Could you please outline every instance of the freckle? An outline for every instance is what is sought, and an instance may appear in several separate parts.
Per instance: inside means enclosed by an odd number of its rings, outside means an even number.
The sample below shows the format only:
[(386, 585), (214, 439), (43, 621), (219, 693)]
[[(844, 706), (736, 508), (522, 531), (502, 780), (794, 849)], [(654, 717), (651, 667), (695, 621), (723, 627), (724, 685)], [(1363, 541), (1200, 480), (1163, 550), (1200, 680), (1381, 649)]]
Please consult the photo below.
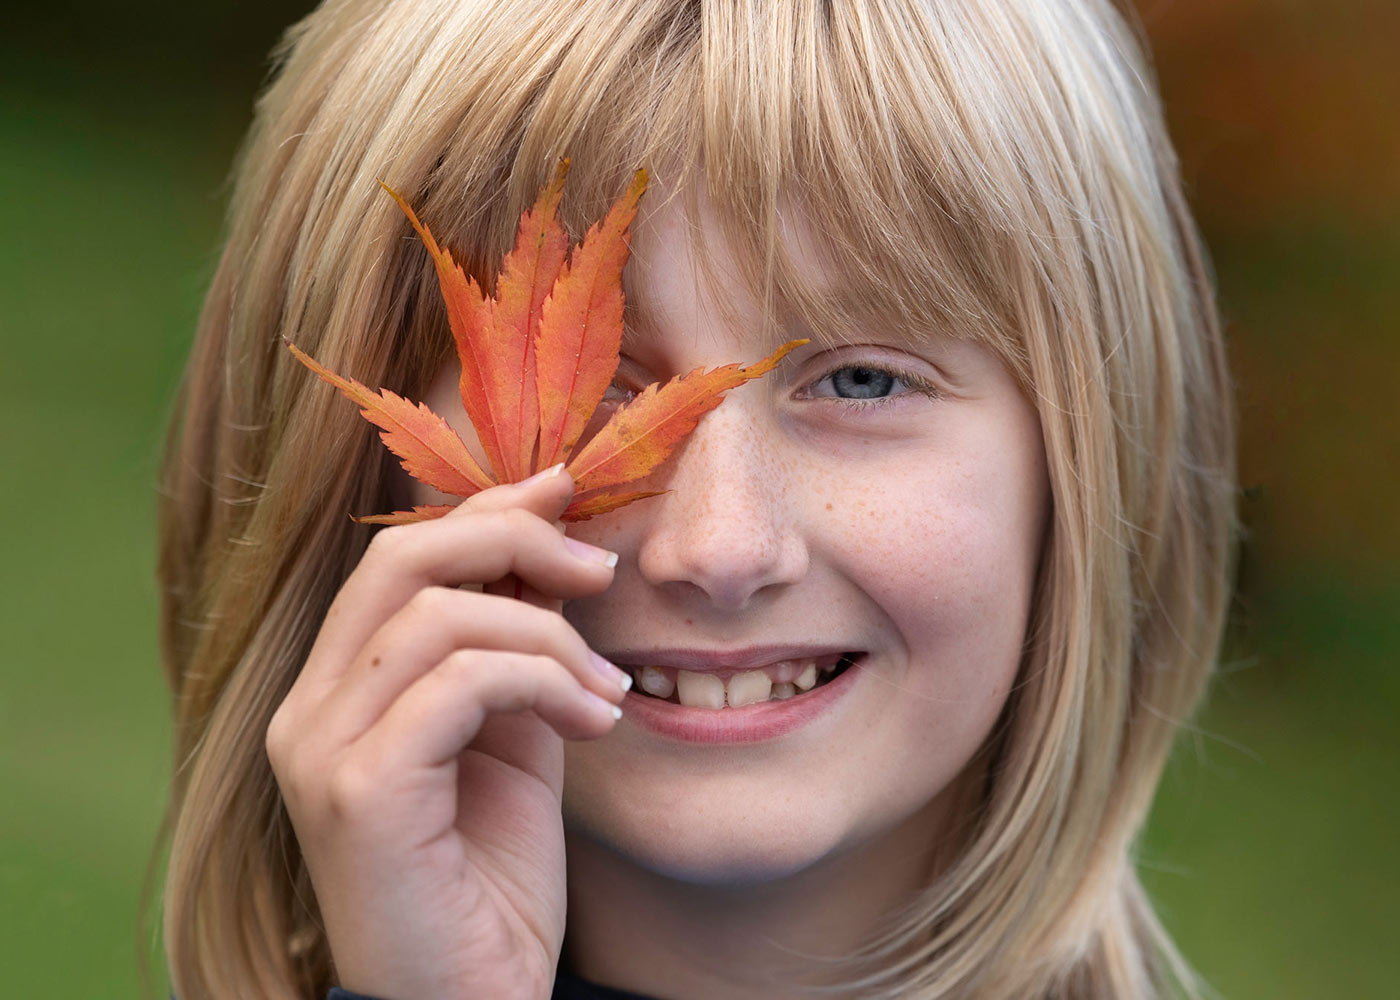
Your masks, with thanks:
[(829, 511), (833, 510), (833, 504), (829, 502), (825, 506), (825, 510)]
[(372, 657), (371, 667), (376, 667), (380, 666), (381, 662), (381, 658), (378, 656)]

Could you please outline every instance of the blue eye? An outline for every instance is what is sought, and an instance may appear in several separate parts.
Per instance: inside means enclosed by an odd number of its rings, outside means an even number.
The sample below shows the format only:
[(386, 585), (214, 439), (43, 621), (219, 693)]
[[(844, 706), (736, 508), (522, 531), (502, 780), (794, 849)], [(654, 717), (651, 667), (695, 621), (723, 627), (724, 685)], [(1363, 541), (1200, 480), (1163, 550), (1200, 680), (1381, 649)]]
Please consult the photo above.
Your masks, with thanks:
[(827, 376), (836, 395), (843, 398), (854, 399), (872, 399), (890, 395), (898, 379), (893, 373), (873, 368), (852, 366), (840, 369)]
[(812, 384), (808, 392), (809, 397), (834, 399), (841, 402), (858, 405), (865, 403), (874, 404), (889, 402), (910, 392), (933, 395), (932, 385), (913, 375), (873, 365), (848, 365), (832, 371)]

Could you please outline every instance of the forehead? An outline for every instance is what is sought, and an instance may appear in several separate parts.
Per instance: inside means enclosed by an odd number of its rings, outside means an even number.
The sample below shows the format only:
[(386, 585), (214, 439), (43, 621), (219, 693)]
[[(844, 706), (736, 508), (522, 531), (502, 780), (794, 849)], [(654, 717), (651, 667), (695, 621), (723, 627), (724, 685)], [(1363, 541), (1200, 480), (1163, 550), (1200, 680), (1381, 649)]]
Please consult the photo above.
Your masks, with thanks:
[[(685, 186), (654, 184), (633, 227), (632, 256), (624, 278), (627, 317), (624, 341), (632, 344), (659, 331), (721, 323), (759, 334), (766, 352), (794, 337), (806, 337), (828, 346), (876, 335), (881, 339), (919, 343), (950, 338), (977, 339), (971, 330), (909, 312), (885, 285), (869, 280), (868, 270), (841, 259), (839, 235), (823, 232), (800, 197), (782, 197), (766, 234), (760, 235), (701, 181)], [(925, 300), (937, 299), (937, 291), (931, 288)]]

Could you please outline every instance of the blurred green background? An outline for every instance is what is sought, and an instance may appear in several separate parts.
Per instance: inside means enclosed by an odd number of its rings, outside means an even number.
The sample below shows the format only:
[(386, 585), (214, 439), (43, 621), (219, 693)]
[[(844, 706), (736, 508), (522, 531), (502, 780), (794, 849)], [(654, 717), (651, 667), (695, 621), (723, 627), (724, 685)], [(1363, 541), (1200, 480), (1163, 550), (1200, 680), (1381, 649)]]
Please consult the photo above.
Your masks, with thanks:
[[(1397, 996), (1400, 968), (1392, 941), (1400, 929), (1400, 796), (1400, 673), (1400, 414), (1396, 386), (1400, 368), (1400, 4), (1387, 0), (1139, 0), (1192, 198), (1214, 253), (1240, 399), (1246, 544), (1227, 660), (1209, 703), (1176, 753), (1142, 853), (1148, 884), (1188, 958), (1230, 1000)], [(279, 30), (310, 6), (301, 0), (130, 4), (83, 0), (7, 16), (0, 51), (0, 508), (9, 512), (0, 569), (0, 960), (7, 995), (26, 998), (133, 997), (164, 989), (154, 929), (137, 916), (166, 786), (169, 729), (155, 643), (153, 489), (162, 427), (216, 255), (228, 168)], [(142, 956), (155, 971), (143, 987)]]

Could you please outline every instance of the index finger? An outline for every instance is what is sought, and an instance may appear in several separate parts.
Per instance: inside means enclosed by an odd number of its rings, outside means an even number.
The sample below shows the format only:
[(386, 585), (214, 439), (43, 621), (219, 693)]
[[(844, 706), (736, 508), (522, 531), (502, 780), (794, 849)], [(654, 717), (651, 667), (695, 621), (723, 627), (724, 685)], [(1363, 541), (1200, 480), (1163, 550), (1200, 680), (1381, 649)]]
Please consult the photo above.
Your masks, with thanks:
[(530, 579), (536, 588), (558, 598), (597, 594), (612, 581), (611, 563), (605, 561), (606, 552), (568, 541), (546, 526), (564, 510), (572, 494), (572, 479), (559, 466), (522, 483), (501, 485), (467, 499), (457, 510), (435, 521), (383, 529), (346, 581), (330, 607), (308, 661), (348, 662), (381, 625), (425, 587), (488, 583), (515, 571)]

